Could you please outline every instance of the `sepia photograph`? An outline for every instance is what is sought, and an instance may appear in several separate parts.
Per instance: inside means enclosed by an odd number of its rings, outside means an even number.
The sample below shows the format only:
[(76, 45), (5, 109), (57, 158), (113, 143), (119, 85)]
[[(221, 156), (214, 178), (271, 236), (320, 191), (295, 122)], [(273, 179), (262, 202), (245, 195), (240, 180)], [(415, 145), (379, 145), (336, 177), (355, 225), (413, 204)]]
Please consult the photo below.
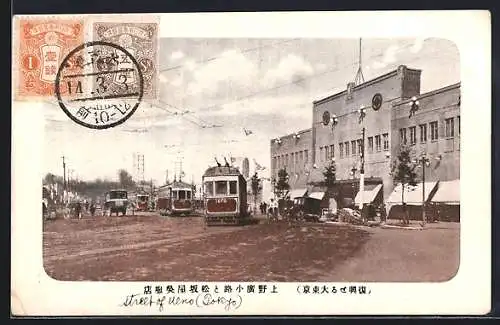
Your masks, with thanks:
[[(82, 17), (16, 17), (13, 97), (20, 103), (36, 102), (38, 125), (39, 179), (29, 180), (39, 188), (38, 215), (29, 215), (31, 222), (41, 222), (41, 261), (44, 273), (54, 281), (114, 283), (146, 282), (125, 299), (122, 306), (146, 305), (151, 294), (179, 294), (188, 296), (181, 304), (238, 306), (243, 304), (242, 294), (278, 294), (279, 283), (299, 282), (294, 294), (370, 295), (372, 283), (446, 283), (456, 276), (463, 261), (463, 219), (474, 217), (461, 213), (461, 146), (461, 112), (475, 109), (471, 100), (461, 105), (464, 59), (455, 41), (437, 35), (318, 37), (176, 37), (161, 32), (163, 21), (152, 15), (127, 20), (125, 16), (89, 15)], [(211, 282), (226, 283), (219, 289), (229, 296), (218, 299)]]

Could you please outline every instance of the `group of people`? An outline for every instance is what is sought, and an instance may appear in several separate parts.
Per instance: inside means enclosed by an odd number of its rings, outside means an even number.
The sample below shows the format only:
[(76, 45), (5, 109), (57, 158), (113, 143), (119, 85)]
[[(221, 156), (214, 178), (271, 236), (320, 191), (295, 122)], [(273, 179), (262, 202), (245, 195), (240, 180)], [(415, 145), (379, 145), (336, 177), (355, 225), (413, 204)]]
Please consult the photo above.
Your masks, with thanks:
[(260, 205), (260, 211), (262, 215), (266, 215), (266, 214), (270, 215), (277, 216), (278, 212), (278, 202), (272, 198), (271, 198), (269, 204), (263, 201)]
[(81, 201), (77, 201), (72, 203), (68, 203), (66, 207), (67, 207), (69, 214), (71, 214), (81, 220), (82, 214), (84, 211), (88, 213), (90, 212), (91, 216), (94, 216), (96, 209), (96, 205), (94, 201), (90, 201), (85, 200)]

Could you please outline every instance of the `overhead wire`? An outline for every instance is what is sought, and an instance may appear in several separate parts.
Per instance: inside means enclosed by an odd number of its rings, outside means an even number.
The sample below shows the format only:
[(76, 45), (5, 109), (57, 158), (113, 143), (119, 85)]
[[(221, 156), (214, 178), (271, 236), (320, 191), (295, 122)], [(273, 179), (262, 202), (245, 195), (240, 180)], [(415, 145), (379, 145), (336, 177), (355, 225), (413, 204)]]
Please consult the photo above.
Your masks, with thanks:
[[(240, 51), (240, 53), (246, 53), (259, 50), (264, 48), (271, 47), (277, 45), (294, 41), (299, 40), (299, 38), (291, 38), (293, 39), (288, 39), (281, 41), (275, 42), (271, 44), (262, 45), (250, 48), (245, 49)], [(216, 56), (205, 59), (198, 60), (193, 62), (195, 64), (204, 64), (213, 61), (215, 61), (224, 57), (223, 55), (219, 55), (217, 56)], [(185, 67), (188, 64), (182, 64), (174, 66), (165, 68), (159, 70), (159, 73), (161, 73), (178, 69)]]

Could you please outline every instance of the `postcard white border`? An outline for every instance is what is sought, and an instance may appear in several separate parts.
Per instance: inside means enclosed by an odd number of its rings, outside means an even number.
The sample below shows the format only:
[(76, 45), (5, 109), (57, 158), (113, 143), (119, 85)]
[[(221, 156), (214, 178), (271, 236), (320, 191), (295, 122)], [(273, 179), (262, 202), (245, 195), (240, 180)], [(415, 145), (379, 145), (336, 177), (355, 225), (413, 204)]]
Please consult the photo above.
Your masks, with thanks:
[(119, 306), (126, 295), (142, 291), (145, 286), (155, 282), (61, 282), (49, 278), (43, 269), (42, 256), (42, 221), (39, 215), (40, 189), (42, 174), (40, 162), (43, 153), (44, 121), (40, 103), (33, 102), (14, 102), (12, 110), (12, 175), (11, 310), (14, 315), (215, 315), (332, 315), (361, 314), (383, 315), (422, 314), (440, 315), (453, 314), (484, 314), (490, 310), (491, 290), (491, 127), (491, 18), (488, 11), (385, 11), (379, 12), (242, 13), (161, 14), (160, 33), (162, 37), (268, 37), (355, 38), (438, 37), (453, 41), (459, 47), (461, 63), (461, 122), (461, 232), (460, 267), (456, 276), (446, 283), (352, 283), (366, 285), (372, 290), (370, 295), (298, 295), (296, 289), (297, 283), (279, 283), (278, 294), (245, 295), (243, 305), (237, 310), (226, 312), (220, 308), (190, 308), (186, 306), (170, 308), (160, 313), (155, 309), (145, 308), (127, 309)]

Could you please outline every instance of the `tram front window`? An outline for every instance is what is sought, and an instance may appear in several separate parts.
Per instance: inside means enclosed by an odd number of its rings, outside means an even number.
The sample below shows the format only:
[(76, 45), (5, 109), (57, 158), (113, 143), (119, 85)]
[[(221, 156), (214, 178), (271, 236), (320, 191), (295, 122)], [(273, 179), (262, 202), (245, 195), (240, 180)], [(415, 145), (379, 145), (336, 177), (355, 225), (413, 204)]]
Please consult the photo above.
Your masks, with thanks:
[(191, 199), (191, 191), (186, 191), (188, 201), (189, 200)]
[(179, 199), (186, 199), (186, 191), (181, 190), (180, 192), (179, 190)]
[(213, 196), (213, 182), (211, 181), (209, 181), (204, 183), (204, 189), (205, 195), (212, 196)]
[(216, 181), (215, 184), (215, 189), (216, 195), (227, 195), (227, 181)]
[(229, 194), (234, 195), (238, 194), (237, 193), (237, 182), (235, 181), (230, 181), (229, 184)]

